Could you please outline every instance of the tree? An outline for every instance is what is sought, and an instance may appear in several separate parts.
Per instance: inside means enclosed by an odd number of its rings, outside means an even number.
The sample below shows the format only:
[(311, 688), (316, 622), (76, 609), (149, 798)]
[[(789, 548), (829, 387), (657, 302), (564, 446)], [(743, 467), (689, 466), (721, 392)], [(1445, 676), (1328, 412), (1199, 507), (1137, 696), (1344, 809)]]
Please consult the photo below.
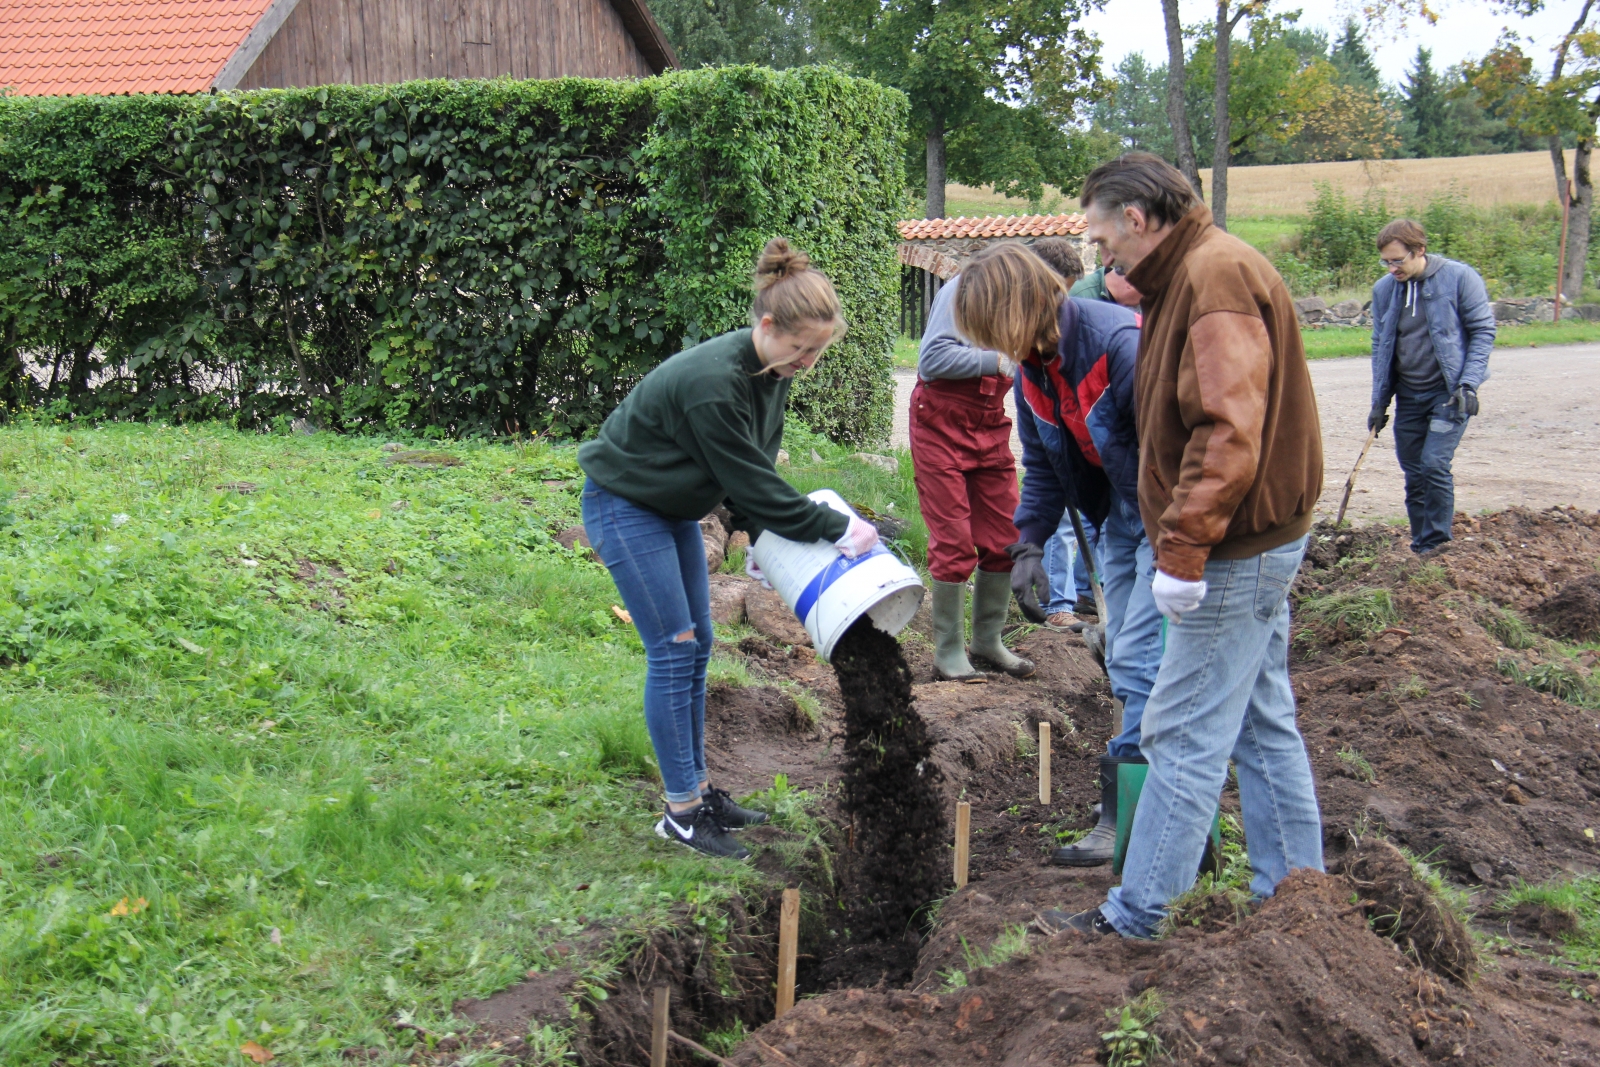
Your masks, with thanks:
[[(819, 0), (815, 13), (827, 44), (857, 72), (905, 92), (911, 101), (911, 124), (925, 146), (927, 216), (944, 215), (949, 138), (981, 119), (992, 124), (1009, 117), (994, 111), (993, 104), (1010, 107), (1024, 127), (1040, 120), (1065, 128), (1078, 101), (1101, 92), (1099, 40), (1081, 28), (1081, 20), (1104, 0)], [(957, 170), (956, 178), (973, 177)], [(1022, 117), (1031, 108), (1038, 113)]]
[(1124, 149), (1148, 151), (1167, 159), (1174, 158), (1175, 140), (1171, 125), (1167, 120), (1165, 106), (1166, 66), (1152, 66), (1143, 54), (1135, 52), (1126, 56), (1114, 70), (1112, 82), (1105, 96), (1093, 103), (1090, 114), (1093, 125), (1116, 137)]
[(1359, 23), (1353, 18), (1347, 18), (1339, 38), (1330, 51), (1328, 59), (1337, 71), (1343, 84), (1373, 90), (1381, 90), (1383, 83), (1375, 62), (1367, 46)]
[(1450, 128), (1452, 115), (1445, 89), (1431, 65), (1431, 51), (1420, 46), (1402, 88), (1402, 108), (1409, 125), (1407, 140), (1408, 154), (1419, 159), (1455, 155), (1455, 132)]
[[(1565, 274), (1559, 281), (1561, 295), (1576, 298), (1582, 290), (1589, 243), (1593, 197), (1591, 158), (1600, 111), (1600, 33), (1588, 25), (1596, 0), (1585, 0), (1569, 32), (1557, 44), (1548, 80), (1533, 72), (1533, 63), (1513, 36), (1507, 35), (1475, 66), (1472, 82), (1485, 98), (1498, 104), (1510, 126), (1546, 138), (1555, 175), (1558, 200), (1570, 200)], [(1576, 137), (1572, 178), (1568, 181), (1562, 141), (1567, 134)], [(1528, 11), (1537, 10), (1541, 0), (1522, 0)]]
[(779, 69), (824, 61), (830, 58), (817, 37), (810, 0), (651, 0), (649, 6), (685, 68), (752, 63)]
[(1263, 13), (1267, 0), (1243, 0), (1230, 12), (1232, 0), (1217, 0), (1214, 30), (1214, 87), (1213, 106), (1214, 142), (1212, 160), (1212, 211), (1214, 224), (1226, 231), (1228, 166), (1232, 155), (1230, 87), (1232, 70), (1231, 51), (1233, 31), (1242, 19)]
[(1166, 114), (1174, 136), (1176, 164), (1194, 188), (1197, 196), (1203, 196), (1195, 152), (1195, 143), (1191, 133), (1186, 104), (1185, 50), (1182, 27), (1179, 16), (1179, 0), (1162, 0), (1168, 53), (1166, 96)]
[(1318, 107), (1307, 116), (1297, 140), (1305, 159), (1315, 162), (1360, 159), (1380, 159), (1397, 152), (1403, 142), (1396, 128), (1399, 118), (1377, 90), (1350, 84), (1335, 84)]

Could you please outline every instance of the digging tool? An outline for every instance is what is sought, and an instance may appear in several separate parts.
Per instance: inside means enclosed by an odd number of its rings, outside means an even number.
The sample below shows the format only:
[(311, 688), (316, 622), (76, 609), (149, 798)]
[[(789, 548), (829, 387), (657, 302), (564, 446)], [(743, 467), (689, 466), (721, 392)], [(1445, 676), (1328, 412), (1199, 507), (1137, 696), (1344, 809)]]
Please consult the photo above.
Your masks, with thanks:
[(1358, 458), (1346, 482), (1343, 494), (1336, 518), (1335, 525), (1342, 523), (1353, 489), (1356, 476), (1360, 469), (1371, 447), (1382, 427), (1378, 426), (1372, 429), (1369, 434)]

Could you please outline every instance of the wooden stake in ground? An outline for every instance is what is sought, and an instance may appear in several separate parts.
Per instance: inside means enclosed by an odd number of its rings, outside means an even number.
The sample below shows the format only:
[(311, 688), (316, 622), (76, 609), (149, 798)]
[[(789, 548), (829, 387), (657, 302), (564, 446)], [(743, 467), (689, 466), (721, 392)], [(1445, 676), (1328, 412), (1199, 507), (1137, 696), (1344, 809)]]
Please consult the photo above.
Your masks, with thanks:
[(1049, 722), (1041, 721), (1039, 725), (1039, 804), (1046, 806), (1050, 804), (1051, 784), (1051, 727)]
[(793, 1007), (795, 999), (795, 982), (799, 913), (799, 889), (790, 888), (783, 891), (780, 917), (778, 975), (775, 1017), (780, 1017)]
[(971, 816), (970, 802), (960, 801), (957, 806), (954, 878), (956, 889), (964, 888), (968, 880), (969, 852), (969, 840)]
[(656, 988), (654, 992), (651, 1053), (651, 1067), (666, 1067), (668, 1047), (670, 994), (669, 987), (664, 985)]

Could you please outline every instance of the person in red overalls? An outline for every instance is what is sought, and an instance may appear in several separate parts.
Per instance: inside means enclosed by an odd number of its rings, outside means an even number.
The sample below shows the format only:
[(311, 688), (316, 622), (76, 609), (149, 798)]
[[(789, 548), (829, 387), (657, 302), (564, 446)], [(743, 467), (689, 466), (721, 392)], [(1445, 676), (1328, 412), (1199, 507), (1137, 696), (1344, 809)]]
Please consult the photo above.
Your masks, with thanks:
[[(1011, 363), (1002, 355), (973, 346), (955, 330), (953, 308), (960, 274), (946, 283), (934, 300), (919, 351), (918, 381), (911, 398), (910, 443), (920, 507), (929, 532), (928, 562), (933, 581), (932, 611), (935, 637), (935, 680), (964, 680), (983, 677), (972, 661), (1019, 678), (1034, 674), (1035, 664), (1005, 648), (1000, 635), (1010, 606), (1012, 561), (1006, 548), (1019, 539), (1012, 518), (1019, 501), (1015, 461), (1010, 448), (1011, 423), (1003, 404), (1011, 386)], [(1070, 241), (1047, 237), (1029, 247), (1071, 284), (1083, 275), (1081, 260)], [(964, 644), (966, 582), (975, 576), (971, 646)]]

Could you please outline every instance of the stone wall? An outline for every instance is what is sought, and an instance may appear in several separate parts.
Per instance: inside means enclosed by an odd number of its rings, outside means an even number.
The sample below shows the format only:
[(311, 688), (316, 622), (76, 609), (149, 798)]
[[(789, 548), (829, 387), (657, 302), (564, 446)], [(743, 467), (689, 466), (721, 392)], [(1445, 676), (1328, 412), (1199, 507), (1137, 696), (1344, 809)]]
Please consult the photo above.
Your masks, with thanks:
[[(1371, 328), (1370, 301), (1362, 303), (1352, 299), (1330, 305), (1322, 298), (1313, 296), (1294, 301), (1302, 324), (1312, 326), (1352, 327)], [(1497, 325), (1523, 325), (1554, 321), (1554, 302), (1552, 298), (1505, 298), (1492, 303)], [(1600, 304), (1564, 305), (1561, 310), (1561, 320), (1577, 320), (1600, 321)]]

